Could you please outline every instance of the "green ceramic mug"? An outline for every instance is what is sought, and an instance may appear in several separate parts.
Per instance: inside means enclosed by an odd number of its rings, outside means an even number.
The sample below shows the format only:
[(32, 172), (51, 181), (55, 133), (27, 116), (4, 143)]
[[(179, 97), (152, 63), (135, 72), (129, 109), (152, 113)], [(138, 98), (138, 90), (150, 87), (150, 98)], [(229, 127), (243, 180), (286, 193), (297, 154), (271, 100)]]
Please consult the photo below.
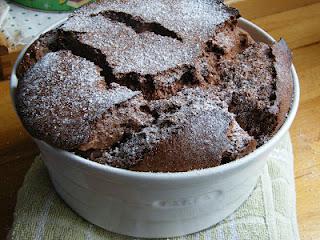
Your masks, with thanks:
[(94, 1), (92, 0), (12, 0), (15, 2), (24, 6), (36, 9), (38, 9), (46, 11), (71, 11), (85, 4)]

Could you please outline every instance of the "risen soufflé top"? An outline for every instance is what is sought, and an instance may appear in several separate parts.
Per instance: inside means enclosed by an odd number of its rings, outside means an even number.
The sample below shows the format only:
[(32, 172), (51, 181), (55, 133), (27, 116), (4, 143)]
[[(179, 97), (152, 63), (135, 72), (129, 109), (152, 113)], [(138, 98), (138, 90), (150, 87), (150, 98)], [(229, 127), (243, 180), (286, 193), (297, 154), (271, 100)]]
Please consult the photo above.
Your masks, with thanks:
[(17, 70), (19, 81), (15, 97), (17, 110), (24, 125), (31, 135), (56, 147), (67, 150), (93, 161), (115, 167), (138, 171), (165, 172), (178, 172), (213, 167), (235, 160), (251, 152), (269, 140), (282, 125), (290, 108), (293, 88), (290, 70), (291, 53), (283, 39), (271, 45), (254, 41), (249, 34), (238, 27), (239, 11), (227, 6), (221, 0), (108, 0), (89, 4), (76, 11), (60, 26), (40, 36), (28, 49)]

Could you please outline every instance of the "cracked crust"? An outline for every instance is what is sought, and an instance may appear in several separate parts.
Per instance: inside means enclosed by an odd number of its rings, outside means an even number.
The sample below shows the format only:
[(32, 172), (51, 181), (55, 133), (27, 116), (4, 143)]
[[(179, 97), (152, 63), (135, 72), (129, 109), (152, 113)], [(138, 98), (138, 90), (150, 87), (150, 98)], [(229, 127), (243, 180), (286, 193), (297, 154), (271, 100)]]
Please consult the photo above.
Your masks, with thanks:
[(172, 172), (212, 167), (232, 161), (249, 153), (271, 137), (282, 124), (290, 107), (292, 91), (292, 81), (290, 73), (291, 56), (285, 42), (281, 41), (272, 46), (254, 42), (248, 34), (237, 27), (238, 12), (219, 1), (152, 1), (130, 0), (125, 2), (118, 0), (90, 4), (77, 11), (60, 27), (43, 35), (28, 49), (18, 69), (17, 109), (24, 125), (32, 135), (60, 148), (71, 150), (84, 157), (103, 164), (139, 171)]
[(30, 70), (26, 72), (23, 79), (18, 84), (16, 96), (16, 102), (17, 110), (24, 124), (31, 134), (36, 137), (44, 140), (56, 146), (66, 149), (73, 149), (88, 141), (92, 130), (92, 124), (103, 115), (106, 110), (125, 101), (129, 101), (140, 93), (131, 90), (126, 87), (115, 84), (107, 88), (104, 79), (99, 73), (101, 69), (85, 59), (74, 55), (69, 51), (63, 50), (61, 51), (48, 53), (36, 63)]
[(250, 135), (255, 137), (260, 145), (269, 139), (279, 128), (283, 123), (290, 108), (293, 90), (293, 82), (290, 70), (291, 64), (291, 54), (284, 40), (274, 44), (271, 47), (263, 43), (255, 43), (250, 46), (232, 60), (225, 60), (219, 63), (220, 77), (222, 86), (227, 89), (232, 93), (232, 97), (230, 98), (229, 111), (235, 113), (237, 120), (241, 127), (247, 131)]

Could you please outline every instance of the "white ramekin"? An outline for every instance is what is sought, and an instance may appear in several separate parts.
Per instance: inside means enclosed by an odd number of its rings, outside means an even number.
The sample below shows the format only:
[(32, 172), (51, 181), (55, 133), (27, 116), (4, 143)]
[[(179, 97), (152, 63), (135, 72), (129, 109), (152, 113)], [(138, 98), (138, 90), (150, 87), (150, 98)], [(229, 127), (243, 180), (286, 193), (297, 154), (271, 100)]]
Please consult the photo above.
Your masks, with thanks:
[[(51, 179), (56, 190), (63, 200), (76, 212), (85, 219), (92, 223), (110, 231), (131, 236), (152, 238), (177, 236), (196, 232), (209, 227), (225, 218), (240, 206), (251, 193), (264, 166), (268, 155), (288, 130), (293, 121), (297, 111), (299, 99), (299, 83), (295, 69), (292, 65), (292, 73), (294, 84), (294, 94), (292, 107), (284, 124), (279, 130), (267, 143), (248, 155), (236, 161), (218, 167), (181, 173), (159, 173), (137, 172), (105, 166), (85, 159), (69, 152), (55, 148), (38, 139), (34, 139), (40, 149), (42, 157), (48, 169)], [(256, 40), (268, 43), (274, 42), (273, 38), (260, 28), (248, 21), (241, 18), (239, 22), (241, 27), (248, 32)], [(16, 69), (27, 48), (19, 56), (12, 73), (11, 80), (11, 94), (14, 95), (18, 80), (16, 74)]]

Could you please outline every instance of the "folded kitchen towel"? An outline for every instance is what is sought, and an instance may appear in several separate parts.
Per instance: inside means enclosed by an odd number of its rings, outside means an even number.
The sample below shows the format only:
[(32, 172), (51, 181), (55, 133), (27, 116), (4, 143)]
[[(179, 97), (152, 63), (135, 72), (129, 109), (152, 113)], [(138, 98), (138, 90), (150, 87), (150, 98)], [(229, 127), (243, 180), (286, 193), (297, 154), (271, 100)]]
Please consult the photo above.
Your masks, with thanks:
[[(263, 173), (250, 197), (231, 215), (219, 223), (204, 231), (173, 239), (199, 239), (238, 240), (242, 239), (249, 240), (295, 240), (299, 239), (296, 216), (295, 197), (295, 188), (293, 170), (293, 156), (289, 133), (282, 140), (270, 154), (268, 158), (268, 162), (264, 169)], [(24, 183), (18, 194), (17, 204), (15, 209), (13, 226), (8, 238), (20, 240), (25, 239), (67, 239), (82, 240), (109, 239), (111, 240), (132, 239), (129, 237), (117, 234), (111, 233), (93, 225), (86, 221), (75, 213), (58, 197), (51, 183), (46, 169), (40, 157), (37, 157), (25, 178)]]

